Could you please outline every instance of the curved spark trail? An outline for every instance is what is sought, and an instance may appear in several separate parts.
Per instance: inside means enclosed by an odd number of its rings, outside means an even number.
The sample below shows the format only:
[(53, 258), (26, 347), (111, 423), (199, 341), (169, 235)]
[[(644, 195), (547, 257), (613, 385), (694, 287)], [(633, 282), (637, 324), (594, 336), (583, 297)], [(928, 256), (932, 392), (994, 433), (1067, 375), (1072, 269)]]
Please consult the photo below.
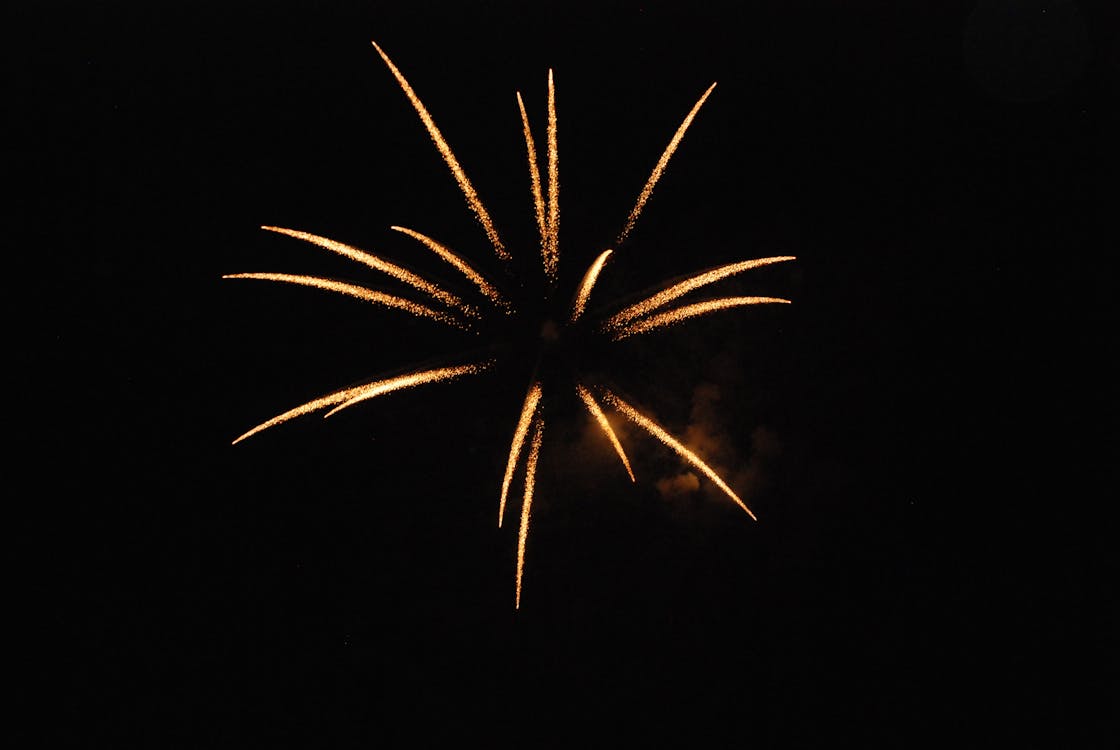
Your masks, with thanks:
[(795, 260), (795, 256), (778, 256), (738, 262), (719, 267), (715, 269), (697, 274), (657, 293), (646, 299), (625, 308), (607, 320), (604, 327), (610, 329), (617, 329), (632, 319), (646, 314), (696, 289), (750, 269), (784, 261)]
[(522, 509), (518, 537), (518, 548), (516, 580), (515, 609), (519, 609), (521, 596), (524, 561), (531, 511), (531, 506), (535, 485), (535, 477), (539, 452), (543, 438), (544, 420), (539, 414), (534, 420), (533, 434), (527, 463), (525, 484)]
[(613, 250), (607, 249), (596, 258), (583, 277), (570, 316), (570, 320), (573, 324), (580, 318), (583, 313), (593, 288), (603, 267), (611, 254)]
[(545, 207), (535, 146), (525, 107), (519, 91), (516, 96), (523, 125), (524, 138), (526, 142), (528, 165), (530, 176), (530, 188), (535, 211), (535, 215), (540, 237), (542, 261), (547, 269), (548, 262), (548, 243), (549, 235), (545, 215)]
[(501, 527), (509, 488), (521, 453), (522, 448), (542, 394), (540, 383), (534, 382), (527, 393), (515, 431), (508, 458), (502, 485), (498, 515), (498, 526)]
[(464, 324), (452, 317), (415, 302), (358, 286), (323, 278), (310, 276), (274, 273), (243, 273), (223, 275), (224, 279), (253, 279), (288, 283), (316, 288), (343, 294), (372, 303), (403, 310), (419, 317), (427, 317), (457, 328), (467, 330)]
[(604, 389), (604, 398), (607, 402), (679, 455), (703, 473), (725, 493), (753, 519), (758, 520), (754, 513), (745, 504), (707, 464), (653, 421), (646, 417), (608, 390)]
[(746, 297), (732, 297), (715, 299), (678, 308), (632, 323), (617, 331), (613, 337), (615, 341), (652, 330), (682, 322), (690, 318), (729, 308), (748, 305), (778, 303), (789, 304), (790, 300), (781, 298), (748, 296)]
[(427, 236), (413, 230), (403, 227), (393, 225), (391, 229), (402, 233), (415, 239), (437, 254), (441, 259), (451, 265), (469, 280), (489, 299), (495, 304), (507, 310), (511, 309), (510, 305), (490, 283), (456, 254), (447, 247)]
[(588, 390), (581, 385), (576, 385), (578, 394), (602, 430), (608, 438), (622, 462), (632, 482), (637, 482), (622, 446), (605, 415)]
[(235, 439), (231, 444), (236, 444), (255, 434), (299, 416), (305, 415), (336, 404), (342, 404), (327, 415), (358, 402), (394, 391), (432, 382), (451, 380), (467, 374), (475, 374), (488, 368), (488, 363), (430, 370), (412, 373), (367, 384), (342, 389), (323, 396), (293, 408), (258, 425)]
[(556, 102), (553, 71), (549, 68), (548, 77), (548, 116), (547, 139), (548, 163), (548, 192), (547, 251), (545, 255), (545, 271), (551, 281), (555, 286), (558, 270), (559, 248), (558, 242), (560, 222), (559, 209), (559, 185)]
[(370, 42), (386, 64), (418, 114), (463, 192), (471, 209), (476, 215), (493, 247), (496, 254), (503, 260), (509, 260), (510, 256), (500, 239), (490, 217), (476, 191), (429, 113), (408, 82), (376, 42)]
[(619, 247), (630, 233), (638, 217), (649, 198), (657, 182), (661, 177), (669, 161), (698, 112), (717, 84), (713, 82), (696, 103), (680, 125), (652, 171), (627, 219), (625, 226), (615, 241), (614, 246)]
[[(502, 479), (497, 521), (500, 529), (514, 480), (524, 460), (523, 498), (517, 540), (515, 609), (520, 609), (526, 549), (547, 411), (551, 408), (556, 378), (573, 383), (578, 397), (613, 448), (633, 483), (636, 474), (603, 407), (613, 408), (698, 470), (756, 521), (755, 515), (711, 467), (654, 421), (579, 370), (582, 363), (603, 361), (596, 356), (600, 345), (659, 329), (720, 310), (750, 305), (790, 302), (778, 297), (726, 296), (668, 309), (668, 305), (684, 295), (750, 269), (795, 259), (783, 256), (744, 260), (694, 274), (604, 318), (598, 315), (599, 305), (588, 312), (589, 300), (614, 251), (625, 241), (694, 119), (716, 86), (714, 82), (697, 100), (658, 159), (611, 249), (604, 249), (587, 268), (572, 296), (569, 310), (557, 309), (564, 300), (557, 293), (560, 248), (559, 171), (556, 91), (553, 70), (548, 69), (547, 118), (541, 165), (522, 94), (516, 96), (525, 143), (535, 227), (539, 234), (542, 274), (532, 273), (530, 280), (512, 278), (513, 267), (506, 266), (505, 287), (491, 282), (447, 246), (415, 230), (395, 225), (390, 228), (419, 242), (464, 277), (478, 291), (462, 289), (469, 302), (415, 272), (353, 246), (302, 231), (273, 226), (261, 229), (314, 244), (411, 287), (437, 303), (431, 306), (366, 287), (315, 276), (273, 273), (228, 274), (222, 278), (264, 280), (317, 288), (436, 321), (474, 336), (488, 335), (491, 352), (525, 352), (525, 340), (537, 359), (514, 429)], [(435, 368), (419, 369), (330, 392), (276, 415), (235, 438), (234, 444), (300, 416), (323, 411), (326, 418), (376, 397), (426, 384), (456, 380), (496, 368), (498, 360), (488, 358)], [(511, 260), (483, 203), (436, 124), (404, 76), (375, 41), (373, 47), (389, 69), (425, 127), (500, 260)], [(492, 315), (515, 315), (510, 299), (522, 300), (523, 293), (536, 294), (551, 308), (538, 319), (514, 320), (512, 325), (493, 325)], [(524, 340), (520, 336), (539, 329), (541, 337)], [(530, 296), (518, 307), (538, 309)]]
[(453, 307), (472, 317), (476, 318), (480, 315), (476, 309), (466, 304), (459, 298), (434, 284), (403, 268), (352, 246), (323, 237), (300, 231), (272, 226), (261, 226), (262, 229), (296, 238), (334, 252), (401, 281), (425, 293), (449, 307)]

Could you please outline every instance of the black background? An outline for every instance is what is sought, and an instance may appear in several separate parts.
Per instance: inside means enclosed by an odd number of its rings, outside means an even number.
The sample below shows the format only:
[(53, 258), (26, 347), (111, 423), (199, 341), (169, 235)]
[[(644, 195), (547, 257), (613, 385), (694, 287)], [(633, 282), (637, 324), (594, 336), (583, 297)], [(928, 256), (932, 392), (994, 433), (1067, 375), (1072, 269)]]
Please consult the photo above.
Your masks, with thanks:
[[(1108, 3), (764, 2), (735, 5), (438, 3), (42, 4), (12, 11), (9, 162), (14, 353), (18, 434), (12, 567), (29, 602), (13, 611), (28, 627), (26, 701), (48, 713), (26, 736), (85, 745), (136, 740), (148, 747), (425, 745), (439, 738), (531, 745), (970, 746), (1008, 741), (1039, 747), (1105, 747), (1115, 742), (1114, 586), (1108, 575), (1114, 456), (1111, 304), (1116, 231), (1117, 40)], [(237, 271), (312, 273), (377, 283), (319, 249), (259, 230), (262, 223), (293, 227), (349, 242), (457, 284), (389, 225), (424, 230), (494, 273), (487, 240), (370, 39), (386, 49), (428, 106), (515, 254), (536, 252), (515, 91), (522, 91), (542, 149), (547, 69), (556, 73), (560, 127), (562, 283), (570, 290), (587, 264), (612, 241), (658, 155), (700, 92), (718, 82), (630, 237), (602, 276), (599, 301), (635, 295), (664, 279), (743, 258), (790, 254), (798, 260), (728, 280), (721, 291), (790, 297), (793, 305), (714, 315), (623, 347), (605, 376), (677, 435), (695, 426), (723, 442), (722, 462), (761, 519), (756, 525), (711, 488), (663, 497), (656, 485), (684, 469), (647, 437), (624, 433), (640, 482), (631, 486), (573, 401), (551, 400), (520, 611), (512, 607), (517, 525), (493, 526), (502, 471), (528, 368), (515, 361), (480, 379), (407, 391), (323, 421), (309, 416), (232, 447), (229, 441), (266, 417), (341, 386), (450, 357), (476, 344), (430, 324), (296, 287), (219, 279)]]

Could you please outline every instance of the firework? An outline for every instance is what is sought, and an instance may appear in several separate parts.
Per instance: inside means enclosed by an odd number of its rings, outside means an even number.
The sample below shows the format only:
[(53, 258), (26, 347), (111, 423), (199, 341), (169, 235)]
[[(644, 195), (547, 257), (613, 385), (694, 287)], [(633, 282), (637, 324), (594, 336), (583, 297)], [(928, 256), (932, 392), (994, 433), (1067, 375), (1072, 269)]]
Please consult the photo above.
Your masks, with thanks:
[[(523, 497), (516, 553), (515, 608), (520, 608), (532, 504), (537, 487), (537, 469), (544, 437), (546, 398), (556, 390), (545, 383), (538, 366), (553, 342), (564, 336), (593, 336), (609, 342), (683, 323), (716, 311), (761, 304), (790, 302), (778, 297), (722, 297), (666, 310), (670, 303), (691, 292), (747, 270), (794, 259), (780, 256), (741, 261), (694, 274), (606, 317), (583, 322), (591, 294), (608, 261), (627, 238), (691, 123), (716, 86), (713, 82), (699, 98), (675, 132), (639, 194), (612, 249), (603, 250), (587, 268), (572, 297), (570, 309), (556, 319), (567, 318), (563, 326), (550, 317), (539, 323), (542, 340), (513, 434), (500, 489), (497, 525), (501, 528), (507, 501), (519, 467), (524, 465)], [(265, 230), (306, 241), (359, 263), (429, 298), (435, 306), (362, 286), (313, 276), (271, 273), (229, 274), (223, 278), (268, 280), (318, 288), (398, 310), (470, 333), (482, 331), (489, 312), (516, 316), (508, 291), (484, 277), (454, 251), (420, 232), (395, 225), (391, 228), (416, 240), (458, 271), (492, 306), (481, 310), (449, 291), (400, 266), (347, 244), (297, 230), (266, 226)], [(554, 72), (548, 70), (546, 158), (547, 186), (543, 183), (528, 115), (520, 92), (516, 96), (526, 147), (534, 218), (540, 238), (540, 255), (547, 286), (541, 294), (547, 299), (558, 282), (559, 251), (559, 165)], [(324, 411), (326, 417), (382, 395), (425, 384), (451, 381), (493, 370), (499, 363), (489, 358), (460, 364), (414, 371), (331, 392), (270, 418), (235, 439), (235, 443), (303, 415)], [(576, 383), (576, 394), (617, 454), (632, 482), (636, 479), (625, 450), (599, 403), (604, 403), (665, 445), (706, 477), (754, 519), (756, 515), (723, 479), (700, 457), (655, 422), (605, 387)], [(413, 107), (449, 168), (498, 258), (511, 260), (483, 203), (422, 101), (383, 50), (373, 44)]]

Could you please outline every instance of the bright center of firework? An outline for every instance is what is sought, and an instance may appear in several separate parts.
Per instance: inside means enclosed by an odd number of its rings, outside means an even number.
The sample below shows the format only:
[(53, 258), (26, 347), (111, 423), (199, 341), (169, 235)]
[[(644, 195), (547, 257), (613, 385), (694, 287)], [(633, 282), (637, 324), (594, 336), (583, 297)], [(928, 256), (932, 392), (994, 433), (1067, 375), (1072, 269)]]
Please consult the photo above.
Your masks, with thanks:
[[(407, 287), (403, 293), (421, 297), (421, 302), (393, 293), (327, 278), (279, 273), (230, 274), (224, 277), (276, 281), (331, 292), (436, 322), (473, 336), (469, 348), (473, 352), (441, 367), (419, 369), (330, 392), (266, 420), (237, 438), (234, 443), (302, 415), (324, 410), (327, 417), (360, 403), (399, 390), (476, 375), (509, 364), (532, 367), (509, 452), (499, 498), (498, 524), (501, 528), (509, 492), (521, 466), (523, 494), (518, 533), (515, 606), (519, 605), (538, 458), (544, 435), (546, 406), (552, 414), (558, 393), (575, 393), (614, 450), (631, 481), (636, 481), (629, 460), (601, 405), (605, 404), (700, 471), (753, 519), (755, 514), (703, 460), (654, 421), (598, 381), (597, 374), (611, 369), (603, 355), (617, 340), (654, 331), (718, 311), (747, 305), (789, 302), (773, 297), (719, 297), (677, 307), (670, 304), (693, 291), (749, 269), (793, 259), (785, 256), (742, 261), (697, 273), (605, 316), (587, 310), (598, 278), (615, 250), (625, 241), (692, 121), (713, 90), (714, 82), (692, 107), (654, 167), (612, 247), (601, 252), (587, 268), (569, 303), (558, 305), (560, 211), (559, 207), (558, 146), (555, 88), (551, 69), (548, 78), (545, 176), (543, 180), (528, 116), (521, 95), (517, 95), (528, 159), (531, 198), (539, 237), (539, 261), (545, 285), (538, 296), (520, 300), (487, 278), (445, 244), (409, 228), (390, 227), (420, 243), (463, 276), (454, 292), (394, 263), (347, 244), (299, 230), (268, 226), (263, 229), (316, 245), (358, 263)], [(525, 261), (507, 251), (485, 206), (427, 110), (400, 71), (375, 42), (374, 46), (419, 116), (501, 262)], [(480, 357), (476, 352), (482, 339), (487, 339), (488, 353)], [(507, 264), (508, 277), (518, 276)]]

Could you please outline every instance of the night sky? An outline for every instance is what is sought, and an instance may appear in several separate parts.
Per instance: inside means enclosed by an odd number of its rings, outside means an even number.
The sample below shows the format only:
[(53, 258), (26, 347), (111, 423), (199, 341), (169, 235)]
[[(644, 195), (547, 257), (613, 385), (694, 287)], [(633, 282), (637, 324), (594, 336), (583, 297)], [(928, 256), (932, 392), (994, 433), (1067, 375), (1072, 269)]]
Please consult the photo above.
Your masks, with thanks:
[[(6, 204), (15, 294), (17, 440), (10, 565), (21, 601), (9, 615), (26, 627), (24, 702), (47, 712), (24, 740), (159, 747), (393, 747), (472, 739), (529, 746), (822, 747), (1116, 746), (1114, 525), (1116, 441), (1112, 258), (1119, 248), (1116, 152), (1120, 82), (1115, 9), (1103, 2), (744, 2), (736, 5), (404, 3), (52, 4), (12, 10), (8, 106), (16, 131), (3, 148), (17, 194)], [(606, 313), (674, 278), (741, 259), (793, 254), (798, 260), (751, 271), (695, 295), (777, 295), (793, 303), (722, 312), (602, 349), (581, 345), (566, 356), (704, 454), (758, 514), (758, 524), (651, 438), (616, 421), (639, 481), (634, 486), (571, 392), (550, 390), (520, 611), (513, 610), (519, 482), (503, 529), (494, 526), (502, 471), (536, 350), (511, 328), (475, 337), (317, 290), (219, 277), (240, 271), (314, 274), (400, 291), (361, 266), (258, 227), (277, 224), (353, 244), (467, 292), (465, 283), (391, 225), (411, 227), (446, 243), (521, 297), (534, 327), (547, 310), (536, 294), (536, 237), (515, 91), (521, 91), (543, 156), (548, 68), (555, 73), (559, 122), (562, 305), (589, 263), (614, 240), (658, 156), (698, 96), (718, 81), (629, 237), (604, 271), (590, 307)], [(484, 376), (397, 393), (330, 418), (306, 416), (231, 447), (240, 433), (286, 409), (341, 387), (490, 350), (500, 347), (502, 364)], [(516, 259), (507, 277), (417, 116), (369, 41), (391, 56), (428, 106)]]

